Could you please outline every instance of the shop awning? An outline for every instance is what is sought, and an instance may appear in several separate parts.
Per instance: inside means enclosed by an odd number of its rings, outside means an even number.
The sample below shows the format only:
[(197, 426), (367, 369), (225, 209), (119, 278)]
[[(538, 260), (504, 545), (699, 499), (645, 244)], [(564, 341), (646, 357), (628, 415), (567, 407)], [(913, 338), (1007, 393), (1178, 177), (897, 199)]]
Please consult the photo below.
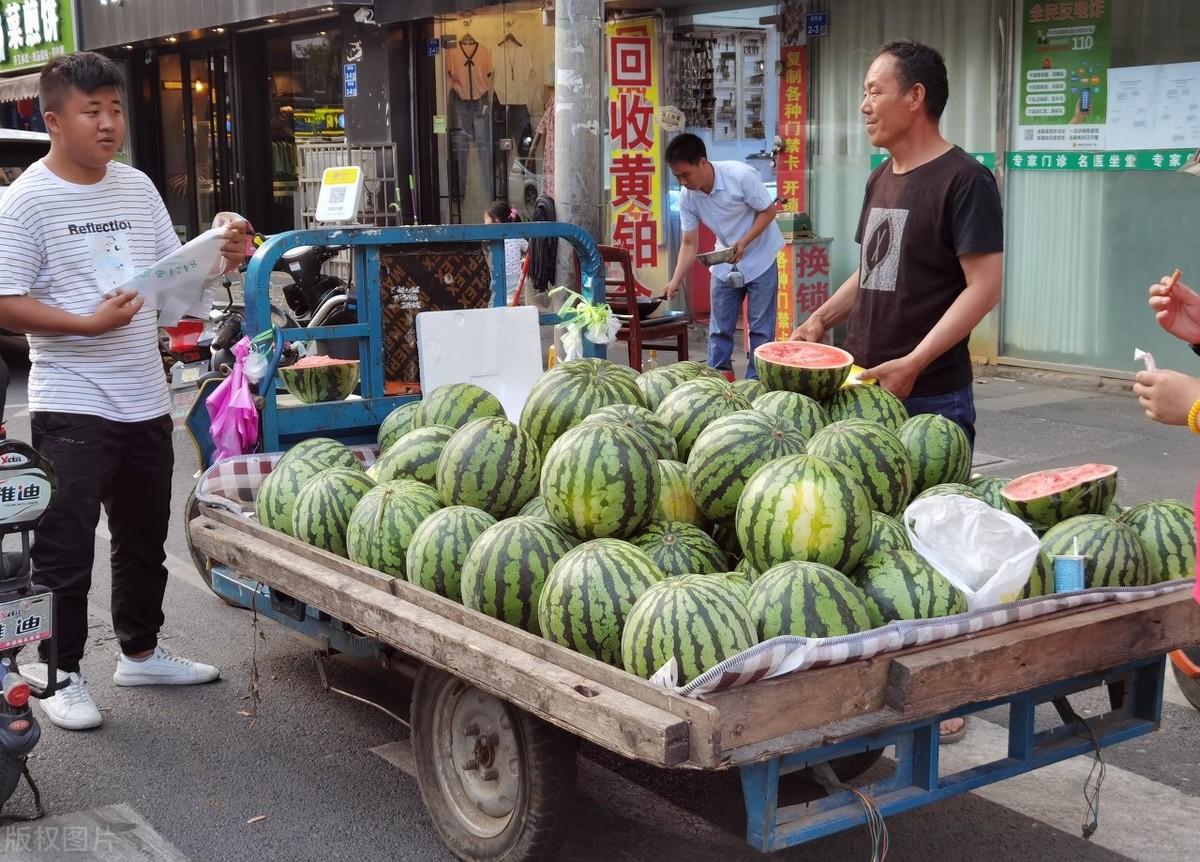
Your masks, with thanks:
[(23, 99), (34, 98), (38, 96), (40, 73), (33, 73), (19, 76), (0, 78), (0, 102), (13, 102)]

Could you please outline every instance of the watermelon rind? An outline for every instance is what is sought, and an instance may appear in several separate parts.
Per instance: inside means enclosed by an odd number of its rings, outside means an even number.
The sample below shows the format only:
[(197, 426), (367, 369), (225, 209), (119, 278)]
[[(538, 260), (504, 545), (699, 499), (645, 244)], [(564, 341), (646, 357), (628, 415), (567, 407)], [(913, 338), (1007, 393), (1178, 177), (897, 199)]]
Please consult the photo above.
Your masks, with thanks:
[(467, 382), (455, 382), (440, 386), (424, 394), (413, 415), (412, 426), (418, 428), (433, 425), (443, 425), (458, 428), (475, 419), (489, 417), (506, 417), (503, 406), (495, 395), (479, 385)]
[(1046, 530), (1040, 541), (1041, 550), (1051, 556), (1079, 554), (1084, 556), (1084, 588), (1145, 586), (1153, 582), (1153, 570), (1150, 553), (1142, 540), (1130, 525), (1103, 515), (1090, 514), (1076, 516), (1060, 522)]
[(380, 483), (364, 494), (354, 507), (347, 525), (345, 540), (347, 557), (357, 563), (368, 566), (396, 578), (406, 578), (406, 554), (413, 535), (423, 521), (442, 507), (441, 499), (433, 488), (426, 484), (412, 479), (401, 479)]
[[(906, 447), (888, 427), (866, 419), (848, 419), (833, 422), (813, 435), (807, 446), (808, 453), (840, 463), (861, 481), (867, 493), (872, 509), (894, 516), (900, 514), (908, 504), (912, 488), (912, 468)], [(859, 386), (852, 389), (876, 388)]]
[(725, 572), (728, 568), (728, 562), (722, 550), (708, 534), (691, 524), (680, 521), (652, 522), (629, 539), (630, 543), (644, 551), (666, 575), (673, 576), (691, 573), (709, 574)]
[(1120, 514), (1118, 520), (1130, 526), (1142, 540), (1150, 554), (1152, 566), (1152, 579), (1156, 582), (1193, 577), (1196, 573), (1197, 540), (1193, 507), (1179, 500), (1159, 499), (1133, 506)]
[(844, 574), (818, 563), (791, 561), (780, 564), (761, 574), (751, 585), (746, 605), (755, 620), (759, 639), (764, 640), (783, 635), (810, 638), (837, 637), (868, 630), (872, 626), (864, 595)]
[(817, 431), (829, 424), (830, 419), (820, 402), (799, 393), (780, 390), (766, 392), (754, 399), (752, 409), (784, 418), (792, 422), (806, 439), (811, 438)]
[(462, 602), (461, 573), (468, 554), (475, 540), (497, 522), (492, 516), (476, 508), (464, 506), (452, 506), (436, 510), (426, 517), (412, 534), (406, 553), (406, 577), (408, 581), (457, 602)]
[[(824, 401), (840, 388), (851, 372), (853, 357), (845, 351), (831, 346), (813, 343), (788, 341), (784, 342), (769, 342), (758, 347), (754, 353), (753, 360), (759, 379), (768, 391), (782, 390), (800, 393), (818, 401)], [(788, 353), (802, 348), (824, 357), (820, 367), (806, 367), (785, 360)]]
[[(1030, 524), (1049, 527), (1073, 517), (1086, 514), (1105, 515), (1112, 503), (1117, 489), (1118, 473), (1116, 466), (1099, 464), (1087, 464), (1069, 468), (1042, 470), (1015, 478), (1001, 489), (1000, 495), (1007, 510)], [(1032, 491), (1048, 485), (1051, 490)]]
[[(359, 381), (359, 361), (329, 359), (319, 364), (315, 362), (278, 368), (278, 374), (289, 393), (304, 403), (314, 403), (344, 400), (352, 392)], [(315, 360), (327, 358), (323, 357), (310, 357)]]
[(963, 613), (968, 610), (966, 596), (914, 551), (897, 550), (872, 554), (864, 559), (851, 575), (851, 580), (862, 590), (865, 597), (872, 628), (878, 628), (892, 621), (929, 619)]
[(556, 364), (538, 378), (527, 397), (520, 416), (519, 426), (533, 438), (544, 457), (557, 439), (599, 408), (614, 404), (629, 404), (645, 406), (645, 400), (637, 382), (637, 375), (631, 368), (598, 358), (584, 358)]
[(877, 385), (858, 385), (840, 388), (825, 400), (822, 404), (831, 422), (853, 419), (865, 419), (882, 425), (894, 433), (910, 417), (900, 398), (881, 386)]
[(542, 460), (535, 442), (518, 426), (503, 417), (486, 417), (469, 421), (457, 430), (444, 444), (436, 469), (436, 485), (445, 505), (464, 505), (481, 509), (499, 520), (515, 515), (537, 494)]

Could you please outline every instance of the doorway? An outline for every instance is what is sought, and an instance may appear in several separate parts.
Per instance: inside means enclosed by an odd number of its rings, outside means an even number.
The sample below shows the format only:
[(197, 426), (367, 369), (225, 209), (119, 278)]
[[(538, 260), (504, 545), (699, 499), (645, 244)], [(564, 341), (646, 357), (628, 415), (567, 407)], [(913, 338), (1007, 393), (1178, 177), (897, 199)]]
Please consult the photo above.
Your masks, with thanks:
[(233, 209), (234, 191), (232, 107), (229, 89), (228, 56), (223, 48), (213, 49), (194, 49), (159, 56), (163, 158), (166, 178), (164, 199), (177, 234), (186, 242), (210, 226), (216, 213)]

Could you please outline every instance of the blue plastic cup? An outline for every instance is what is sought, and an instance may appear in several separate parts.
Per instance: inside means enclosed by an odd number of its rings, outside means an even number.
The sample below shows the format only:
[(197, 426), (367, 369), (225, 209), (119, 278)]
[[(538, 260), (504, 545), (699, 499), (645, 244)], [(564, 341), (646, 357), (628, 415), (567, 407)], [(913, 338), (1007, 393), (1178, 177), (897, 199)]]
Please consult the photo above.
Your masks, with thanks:
[(1055, 555), (1054, 560), (1055, 592), (1060, 593), (1079, 591), (1085, 588), (1084, 578), (1085, 556), (1081, 555)]

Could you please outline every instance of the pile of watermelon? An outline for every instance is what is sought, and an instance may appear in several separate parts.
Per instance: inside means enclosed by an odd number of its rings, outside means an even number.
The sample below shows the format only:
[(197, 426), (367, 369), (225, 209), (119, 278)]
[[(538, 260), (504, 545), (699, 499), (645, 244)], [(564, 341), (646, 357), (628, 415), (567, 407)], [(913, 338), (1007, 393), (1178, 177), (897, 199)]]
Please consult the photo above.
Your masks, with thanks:
[(515, 423), (492, 394), (470, 382), (444, 386), (392, 412), (379, 428), (380, 455), (369, 470), (342, 443), (322, 438), (305, 441), (282, 455), (255, 502), (263, 524), (639, 675), (649, 676), (673, 658), (681, 685), (762, 640), (782, 635), (835, 638), (903, 620), (952, 615), (967, 610), (963, 594), (912, 550), (900, 520), (909, 501), (926, 493), (974, 494), (1045, 525), (1044, 550), (1027, 592), (1052, 591), (1047, 560), (1068, 542), (1095, 559), (1091, 585), (1141, 583), (1193, 573), (1195, 539), (1187, 506), (1167, 500), (1109, 514), (1116, 472), (1084, 471), (1086, 489), (970, 477), (970, 449), (959, 427), (937, 416), (909, 417), (898, 399), (877, 386), (849, 385), (850, 355), (830, 347), (807, 345), (806, 352), (759, 350), (760, 385), (739, 387), (700, 363), (684, 361), (641, 373), (605, 360), (583, 359), (556, 365), (539, 379)]

